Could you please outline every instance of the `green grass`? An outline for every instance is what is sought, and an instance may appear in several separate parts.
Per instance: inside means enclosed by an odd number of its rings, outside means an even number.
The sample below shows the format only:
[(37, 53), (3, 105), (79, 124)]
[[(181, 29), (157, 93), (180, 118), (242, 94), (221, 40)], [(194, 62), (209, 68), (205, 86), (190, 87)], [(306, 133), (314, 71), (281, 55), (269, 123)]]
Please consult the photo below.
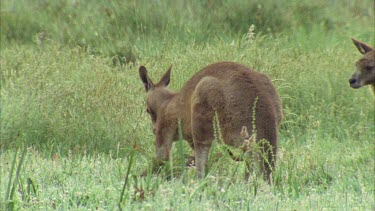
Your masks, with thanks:
[[(356, 90), (349, 88), (348, 80), (355, 67), (355, 63), (361, 56), (351, 42), (350, 37), (375, 45), (373, 1), (271, 1), (261, 1), (253, 3), (246, 1), (225, 1), (217, 4), (210, 1), (126, 1), (113, 1), (106, 3), (87, 1), (40, 1), (36, 4), (26, 1), (5, 0), (1, 4), (1, 40), (0, 175), (0, 209), (12, 205), (14, 209), (41, 210), (66, 209), (83, 210), (91, 209), (108, 210), (118, 209), (123, 186), (125, 190), (121, 204), (123, 210), (211, 210), (375, 210), (375, 112), (373, 95), (367, 87)], [(138, 75), (138, 67), (145, 64), (152, 79), (157, 80), (172, 63), (173, 67), (170, 88), (178, 91), (192, 75), (205, 66), (216, 61), (236, 61), (267, 74), (272, 78), (283, 102), (284, 120), (279, 132), (279, 147), (277, 167), (274, 173), (275, 183), (270, 186), (255, 176), (248, 184), (244, 182), (244, 165), (233, 161), (215, 144), (208, 177), (202, 181), (196, 180), (194, 168), (181, 169), (181, 154), (190, 152), (186, 144), (177, 142), (169, 166), (158, 175), (138, 177), (150, 164), (154, 149), (154, 138), (149, 117), (145, 111), (145, 92)], [(255, 36), (250, 38), (246, 33), (253, 23)], [(16, 187), (11, 199), (8, 194), (11, 187)], [(25, 147), (27, 152), (15, 154)], [(135, 156), (130, 167), (131, 153)], [(172, 172), (180, 176), (171, 177)]]

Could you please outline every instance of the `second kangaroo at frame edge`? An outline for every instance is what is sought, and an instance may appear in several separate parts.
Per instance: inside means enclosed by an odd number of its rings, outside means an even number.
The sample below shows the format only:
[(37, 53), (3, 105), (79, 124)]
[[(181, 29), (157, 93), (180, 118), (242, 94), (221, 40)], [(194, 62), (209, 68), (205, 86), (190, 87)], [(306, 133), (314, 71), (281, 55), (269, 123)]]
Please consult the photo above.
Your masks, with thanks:
[(363, 87), (361, 86), (369, 85), (371, 86), (374, 96), (375, 94), (375, 49), (369, 45), (365, 43), (359, 41), (352, 38), (353, 43), (356, 47), (360, 53), (364, 55), (360, 60), (356, 62), (356, 67), (357, 69), (349, 80), (350, 86), (353, 88), (357, 89)]
[[(240, 64), (231, 62), (220, 62), (208, 66), (198, 72), (183, 86), (178, 93), (166, 88), (170, 82), (171, 66), (156, 84), (149, 77), (146, 69), (143, 65), (139, 69), (139, 74), (147, 93), (147, 109), (152, 121), (153, 132), (156, 136), (155, 147), (154, 164), (160, 164), (168, 160), (173, 141), (178, 141), (178, 120), (180, 118), (183, 136), (195, 153), (195, 161), (198, 177), (203, 178), (206, 174), (208, 157), (214, 137), (213, 119), (217, 113), (222, 137), (225, 144), (240, 148), (243, 144), (243, 138), (240, 134), (243, 126), (247, 127), (251, 136), (253, 132), (253, 122), (255, 123), (256, 141), (264, 156), (257, 156), (260, 170), (265, 180), (272, 179), (271, 174), (275, 166), (277, 149), (278, 129), (281, 123), (282, 117), (281, 101), (273, 84), (269, 77)], [(251, 164), (247, 162), (246, 180), (248, 178), (252, 169)]]

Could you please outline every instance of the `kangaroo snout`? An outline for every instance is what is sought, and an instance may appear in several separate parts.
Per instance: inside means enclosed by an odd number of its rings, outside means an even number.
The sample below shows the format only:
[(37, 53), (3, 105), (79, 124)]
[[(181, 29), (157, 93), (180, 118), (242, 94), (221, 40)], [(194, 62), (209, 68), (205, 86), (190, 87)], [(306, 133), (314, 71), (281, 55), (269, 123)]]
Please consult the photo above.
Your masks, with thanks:
[(359, 84), (357, 79), (353, 77), (354, 78), (350, 78), (349, 81), (351, 87), (356, 89), (361, 87), (361, 85)]

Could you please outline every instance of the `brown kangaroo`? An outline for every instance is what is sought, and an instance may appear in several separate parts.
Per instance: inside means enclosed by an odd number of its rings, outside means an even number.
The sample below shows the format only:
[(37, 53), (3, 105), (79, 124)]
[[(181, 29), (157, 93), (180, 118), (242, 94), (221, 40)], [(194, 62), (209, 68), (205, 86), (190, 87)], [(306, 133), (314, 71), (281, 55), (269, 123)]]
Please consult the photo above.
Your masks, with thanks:
[(375, 49), (369, 45), (356, 40), (352, 38), (352, 40), (354, 44), (361, 53), (364, 54), (363, 58), (356, 62), (356, 67), (357, 69), (355, 73), (354, 73), (349, 81), (351, 87), (356, 89), (366, 85), (371, 85), (374, 95), (375, 93)]
[[(195, 162), (198, 178), (203, 178), (206, 174), (206, 167), (210, 148), (214, 139), (214, 125), (213, 121), (216, 113), (219, 121), (221, 135), (225, 144), (236, 147), (242, 147), (244, 142), (241, 132), (243, 126), (248, 128), (251, 135), (256, 130), (256, 140), (262, 150), (263, 156), (259, 156), (260, 171), (266, 180), (271, 179), (271, 173), (274, 169), (276, 160), (278, 128), (282, 120), (281, 101), (271, 80), (265, 75), (233, 62), (223, 62), (209, 65), (194, 75), (177, 93), (166, 88), (170, 82), (171, 66), (156, 85), (150, 78), (144, 65), (139, 68), (140, 77), (147, 92), (147, 111), (151, 116), (153, 132), (156, 136), (154, 163), (159, 165), (168, 160), (173, 141), (178, 140), (178, 119), (180, 119), (183, 136), (195, 153)], [(246, 175), (247, 180), (252, 166), (249, 165)]]

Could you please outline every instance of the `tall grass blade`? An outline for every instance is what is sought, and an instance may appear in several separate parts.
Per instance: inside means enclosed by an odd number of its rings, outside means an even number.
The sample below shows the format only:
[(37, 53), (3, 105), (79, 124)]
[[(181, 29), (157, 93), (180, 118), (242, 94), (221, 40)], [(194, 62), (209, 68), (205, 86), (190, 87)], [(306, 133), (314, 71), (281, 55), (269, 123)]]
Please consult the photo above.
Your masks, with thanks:
[(6, 190), (5, 201), (6, 202), (9, 198), (8, 199), (10, 191), (12, 182), (13, 175), (15, 164), (16, 166), (16, 160), (18, 152), (18, 150), (16, 150), (15, 153), (14, 158), (12, 162), (11, 171), (9, 173), (8, 185)]
[[(16, 170), (16, 174), (14, 180), (13, 179), (12, 189), (10, 190), (9, 197), (9, 198), (5, 200), (8, 200), (7, 206), (7, 210), (13, 210), (14, 203), (12, 202), (17, 183), (20, 173), (25, 157), (27, 150), (27, 145), (25, 144), (22, 152), (21, 157)], [(11, 172), (13, 172), (13, 169), (15, 165), (15, 161), (17, 156), (17, 152), (15, 155), (15, 157), (12, 165), (12, 169)], [(11, 177), (12, 173), (10, 173), (10, 177), (8, 187), (8, 192), (10, 187), (11, 181)], [(8, 197), (8, 194), (7, 195)]]
[(130, 155), (129, 162), (127, 170), (125, 177), (125, 180), (120, 197), (120, 199), (118, 205), (119, 210), (122, 210), (121, 204), (123, 200), (123, 198), (125, 191), (126, 188), (128, 183), (130, 171), (132, 166), (134, 155), (136, 147), (136, 143), (134, 143), (132, 151)]
[(34, 192), (35, 197), (37, 193), (34, 182), (33, 181), (31, 178), (27, 178), (27, 190), (28, 200), (30, 200), (32, 192), (33, 194)]
[(18, 151), (17, 149), (15, 152), (14, 158), (12, 162), (11, 171), (9, 173), (8, 186), (7, 186), (5, 198), (4, 202), (4, 209), (9, 210), (13, 210), (13, 202), (10, 201), (9, 196), (11, 189), (13, 175), (14, 169), (16, 165), (16, 162)]

